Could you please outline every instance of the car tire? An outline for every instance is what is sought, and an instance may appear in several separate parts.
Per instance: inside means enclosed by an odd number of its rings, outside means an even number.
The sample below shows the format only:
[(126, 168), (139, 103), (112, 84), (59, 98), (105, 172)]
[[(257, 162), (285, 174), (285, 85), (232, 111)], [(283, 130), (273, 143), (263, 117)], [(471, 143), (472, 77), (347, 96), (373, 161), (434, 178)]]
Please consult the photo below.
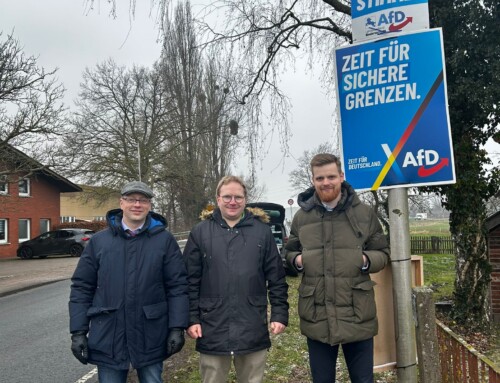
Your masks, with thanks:
[(33, 252), (31, 248), (27, 247), (21, 247), (23, 248), (19, 249), (19, 254), (20, 258), (25, 259), (31, 259), (33, 256)]
[(71, 246), (69, 250), (71, 256), (74, 257), (80, 257), (81, 254), (83, 250), (83, 247), (77, 244), (75, 244)]

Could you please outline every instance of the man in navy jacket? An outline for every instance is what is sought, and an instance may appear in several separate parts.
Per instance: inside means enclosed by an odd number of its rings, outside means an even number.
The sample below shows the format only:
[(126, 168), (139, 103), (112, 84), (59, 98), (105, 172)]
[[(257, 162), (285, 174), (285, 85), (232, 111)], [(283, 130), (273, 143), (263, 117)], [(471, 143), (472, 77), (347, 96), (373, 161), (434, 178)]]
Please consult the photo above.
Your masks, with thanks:
[(121, 190), (120, 209), (110, 210), (107, 215), (108, 228), (95, 234), (83, 252), (72, 279), (69, 307), (72, 342), (71, 348), (74, 355), (81, 363), (97, 364), (100, 383), (126, 382), (130, 365), (136, 369), (141, 383), (160, 383), (164, 359), (181, 350), (184, 344), (184, 330), (187, 326), (189, 308), (186, 269), (179, 247), (172, 235), (166, 229), (167, 224), (164, 217), (151, 211), (151, 200), (154, 192), (143, 182), (134, 181), (126, 184)]

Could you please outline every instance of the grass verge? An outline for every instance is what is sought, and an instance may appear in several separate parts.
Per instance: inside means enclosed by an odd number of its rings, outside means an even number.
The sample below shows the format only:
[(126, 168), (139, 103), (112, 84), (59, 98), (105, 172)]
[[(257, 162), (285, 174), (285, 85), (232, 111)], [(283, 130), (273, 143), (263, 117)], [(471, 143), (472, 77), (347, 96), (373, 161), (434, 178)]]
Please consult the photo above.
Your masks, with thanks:
[[(307, 346), (305, 337), (300, 333), (299, 320), (297, 313), (298, 294), (297, 290), (300, 282), (300, 277), (288, 277), (290, 313), (289, 325), (284, 333), (271, 336), (272, 345), (267, 359), (264, 383), (304, 383), (311, 382)], [(176, 360), (168, 359), (165, 365), (164, 381), (168, 383), (177, 382), (188, 383), (201, 381), (198, 367), (199, 359), (198, 354), (195, 350), (195, 341), (188, 339), (184, 348)], [(337, 382), (342, 383), (350, 382), (343, 358), (340, 356), (337, 365)], [(395, 371), (375, 374), (375, 382), (384, 383), (396, 382)], [(232, 368), (228, 383), (237, 383), (234, 368)]]
[(436, 302), (451, 299), (453, 292), (456, 272), (455, 271), (455, 256), (452, 254), (422, 254), (423, 260), (424, 280), (424, 284), (429, 287), (434, 291), (433, 297)]

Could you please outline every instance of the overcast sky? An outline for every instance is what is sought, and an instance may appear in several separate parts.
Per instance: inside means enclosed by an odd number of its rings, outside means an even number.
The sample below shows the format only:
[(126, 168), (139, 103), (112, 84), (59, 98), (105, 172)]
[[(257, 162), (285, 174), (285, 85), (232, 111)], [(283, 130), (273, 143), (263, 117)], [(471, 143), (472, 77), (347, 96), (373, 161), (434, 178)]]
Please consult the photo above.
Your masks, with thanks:
[[(131, 22), (128, 13), (128, 2), (120, 1), (118, 7), (119, 15), (117, 19), (110, 19), (108, 1), (101, 0), (101, 8), (88, 13), (83, 0), (0, 0), (0, 25), (4, 35), (13, 31), (14, 35), (21, 43), (26, 54), (38, 56), (38, 63), (47, 70), (58, 68), (58, 77), (67, 90), (65, 103), (72, 108), (73, 100), (77, 97), (83, 70), (87, 67), (92, 67), (110, 57), (119, 64), (129, 66), (134, 64), (150, 66), (158, 59), (161, 49), (154, 15), (150, 14), (150, 1), (138, 1), (135, 17)], [(333, 130), (331, 122), (334, 113), (332, 104), (324, 94), (317, 80), (299, 70), (296, 74), (290, 73), (287, 77), (286, 88), (293, 104), (291, 119), (293, 132), (290, 138), (290, 149), (297, 160), (305, 150), (313, 149), (323, 142), (332, 140)], [(289, 198), (297, 199), (289, 186), (288, 173), (296, 167), (296, 161), (291, 156), (283, 160), (278, 141), (275, 137), (270, 144), (271, 152), (259, 166), (257, 175), (261, 184), (266, 184), (266, 201), (286, 204)], [(238, 172), (248, 173), (246, 160), (240, 160)]]
[[(128, 1), (119, 1), (119, 15), (117, 19), (109, 18), (109, 7), (107, 1), (101, 0), (101, 8), (88, 12), (84, 5), (86, 0), (0, 0), (0, 25), (4, 35), (12, 32), (21, 43), (26, 54), (38, 56), (38, 63), (48, 70), (59, 68), (58, 77), (67, 90), (66, 102), (71, 108), (73, 101), (78, 95), (82, 72), (87, 67), (92, 67), (111, 57), (119, 64), (129, 66), (134, 64), (150, 66), (158, 59), (161, 49), (154, 15), (150, 14), (150, 1), (138, 1), (135, 18), (131, 20), (128, 14)], [(265, 185), (267, 191), (264, 199), (270, 202), (280, 203), (286, 206), (289, 198), (296, 200), (296, 193), (291, 190), (288, 179), (289, 172), (296, 168), (296, 161), (306, 150), (310, 150), (327, 141), (331, 142), (334, 134), (332, 122), (334, 117), (333, 102), (326, 97), (319, 84), (318, 80), (298, 69), (296, 73), (290, 73), (285, 78), (284, 88), (291, 99), (293, 106), (291, 117), (292, 125), (292, 135), (289, 142), (292, 156), (282, 159), (277, 137), (269, 144), (270, 152), (264, 159), (257, 173), (260, 183)], [(488, 148), (498, 163), (499, 145), (490, 141)], [(239, 163), (238, 172), (248, 173), (246, 160), (242, 159)]]

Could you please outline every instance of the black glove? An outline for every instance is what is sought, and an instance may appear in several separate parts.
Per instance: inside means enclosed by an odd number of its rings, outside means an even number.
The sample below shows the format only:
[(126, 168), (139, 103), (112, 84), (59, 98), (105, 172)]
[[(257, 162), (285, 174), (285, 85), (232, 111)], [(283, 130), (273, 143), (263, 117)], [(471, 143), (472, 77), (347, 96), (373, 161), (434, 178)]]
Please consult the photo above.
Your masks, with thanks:
[(185, 342), (184, 335), (184, 330), (180, 328), (171, 328), (167, 338), (167, 352), (168, 356), (170, 356), (180, 351), (182, 348)]
[(72, 352), (76, 359), (77, 359), (83, 364), (87, 364), (88, 360), (88, 342), (87, 337), (85, 331), (77, 331), (71, 334), (71, 338), (72, 342), (71, 347)]

